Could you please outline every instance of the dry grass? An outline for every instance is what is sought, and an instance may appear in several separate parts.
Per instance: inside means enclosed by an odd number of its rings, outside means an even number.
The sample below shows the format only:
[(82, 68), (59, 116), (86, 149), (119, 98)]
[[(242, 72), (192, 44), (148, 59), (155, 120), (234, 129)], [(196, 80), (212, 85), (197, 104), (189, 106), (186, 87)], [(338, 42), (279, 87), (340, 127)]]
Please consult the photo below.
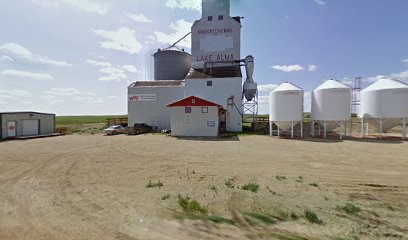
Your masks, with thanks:
[[(0, 143), (0, 239), (199, 239), (363, 239), (407, 239), (408, 233), (406, 222), (408, 211), (407, 161), (408, 143), (373, 141), (328, 141), (309, 139), (304, 141), (282, 140), (259, 136), (248, 136), (217, 141), (207, 139), (181, 140), (159, 135), (121, 136), (108, 137), (100, 135), (70, 135), (65, 137), (5, 142)], [(158, 186), (153, 188), (146, 188), (146, 184)], [(159, 180), (164, 186), (158, 188)], [(316, 183), (317, 187), (308, 184)]]

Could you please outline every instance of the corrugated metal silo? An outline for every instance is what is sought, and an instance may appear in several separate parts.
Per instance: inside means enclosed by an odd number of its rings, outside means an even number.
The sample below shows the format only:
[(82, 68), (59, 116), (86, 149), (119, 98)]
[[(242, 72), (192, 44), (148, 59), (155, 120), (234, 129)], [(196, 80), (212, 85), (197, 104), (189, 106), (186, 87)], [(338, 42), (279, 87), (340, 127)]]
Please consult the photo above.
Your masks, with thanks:
[(273, 90), (270, 94), (269, 118), (270, 124), (270, 134), (272, 135), (273, 131), (272, 127), (273, 122), (278, 128), (278, 136), (279, 134), (279, 130), (286, 131), (292, 129), (292, 138), (293, 136), (293, 129), (300, 121), (302, 126), (303, 121), (303, 90), (295, 85), (286, 82), (282, 84)]
[(158, 50), (154, 55), (154, 80), (184, 80), (191, 68), (191, 55), (183, 51), (171, 49), (172, 50)]
[(311, 131), (313, 136), (315, 135), (316, 123), (319, 127), (319, 134), (322, 125), (325, 139), (327, 136), (327, 132), (331, 131), (340, 126), (340, 138), (342, 138), (344, 131), (347, 135), (347, 127), (345, 123), (351, 120), (351, 108), (352, 88), (349, 86), (338, 81), (330, 79), (322, 84), (312, 91), (311, 112), (312, 124)]
[(359, 115), (363, 122), (365, 121), (372, 126), (378, 127), (381, 134), (401, 124), (402, 121), (405, 126), (405, 122), (408, 117), (408, 84), (400, 81), (385, 78), (377, 81), (368, 87), (361, 91), (361, 106)]

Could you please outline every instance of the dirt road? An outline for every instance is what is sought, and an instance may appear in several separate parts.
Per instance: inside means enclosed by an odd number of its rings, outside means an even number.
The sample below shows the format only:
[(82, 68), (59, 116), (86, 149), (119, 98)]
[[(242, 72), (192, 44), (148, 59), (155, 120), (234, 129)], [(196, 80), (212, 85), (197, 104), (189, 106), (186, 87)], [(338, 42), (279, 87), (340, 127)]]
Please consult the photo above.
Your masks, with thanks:
[[(20, 141), (0, 142), (0, 239), (209, 239), (408, 239), (408, 142), (364, 141), (283, 140), (261, 136), (244, 136), (218, 141), (199, 139), (178, 139), (160, 135), (127, 136), (72, 135), (61, 137)], [(231, 219), (231, 224), (188, 218), (178, 201), (178, 195), (187, 196), (195, 200), (208, 210), (208, 215)], [(253, 212), (275, 217), (276, 222), (271, 223), (248, 219)], [(313, 211), (323, 224), (312, 224), (305, 215), (306, 208)], [(243, 186), (248, 183), (254, 183), (260, 186), (258, 192), (244, 191)], [(341, 209), (348, 202), (360, 209), (351, 213)], [(149, 181), (164, 183), (162, 188), (145, 188)]]

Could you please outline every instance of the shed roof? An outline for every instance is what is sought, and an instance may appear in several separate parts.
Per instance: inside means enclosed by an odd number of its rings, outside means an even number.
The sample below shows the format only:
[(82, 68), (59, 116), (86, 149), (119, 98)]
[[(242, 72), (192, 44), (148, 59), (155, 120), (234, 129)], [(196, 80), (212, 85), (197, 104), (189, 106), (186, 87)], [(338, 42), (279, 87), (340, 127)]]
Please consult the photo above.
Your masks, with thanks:
[(191, 96), (175, 102), (168, 105), (166, 106), (169, 107), (181, 107), (185, 106), (198, 107), (209, 106), (207, 107), (213, 106), (221, 108), (223, 107), (220, 105), (206, 100), (195, 96)]
[(19, 111), (17, 112), (0, 112), (0, 115), (5, 114), (33, 114), (48, 115), (57, 115), (55, 114), (49, 113), (45, 113), (30, 111)]
[(206, 70), (202, 69), (191, 69), (186, 78), (187, 79), (192, 79), (213, 78), (225, 78), (238, 77), (242, 77), (241, 67), (218, 67), (216, 68), (211, 68)]
[(184, 80), (157, 80), (155, 81), (137, 81), (131, 84), (128, 88), (132, 88), (149, 87), (175, 87), (184, 86)]

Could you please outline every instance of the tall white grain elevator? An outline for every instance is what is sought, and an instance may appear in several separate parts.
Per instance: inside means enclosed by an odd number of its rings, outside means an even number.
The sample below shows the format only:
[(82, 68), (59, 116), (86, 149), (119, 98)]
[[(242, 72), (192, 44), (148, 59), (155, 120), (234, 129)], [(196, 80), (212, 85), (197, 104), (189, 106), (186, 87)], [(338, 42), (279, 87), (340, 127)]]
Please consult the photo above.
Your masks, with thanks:
[[(241, 17), (230, 17), (230, 0), (202, 0), (202, 15), (200, 19), (195, 21), (191, 29), (191, 61), (188, 54), (173, 49), (165, 48), (155, 54), (155, 81), (137, 81), (128, 86), (128, 113), (130, 126), (136, 123), (146, 123), (160, 129), (170, 129), (170, 113), (166, 106), (171, 103), (188, 97), (193, 96), (221, 105), (226, 113), (226, 130), (234, 132), (242, 132), (243, 104), (244, 99), (253, 101), (257, 95), (257, 86), (253, 79), (254, 60), (251, 55), (241, 60)], [(241, 67), (246, 66), (246, 80), (243, 89)], [(191, 66), (190, 71), (186, 71)], [(187, 76), (182, 77), (183, 73)]]

